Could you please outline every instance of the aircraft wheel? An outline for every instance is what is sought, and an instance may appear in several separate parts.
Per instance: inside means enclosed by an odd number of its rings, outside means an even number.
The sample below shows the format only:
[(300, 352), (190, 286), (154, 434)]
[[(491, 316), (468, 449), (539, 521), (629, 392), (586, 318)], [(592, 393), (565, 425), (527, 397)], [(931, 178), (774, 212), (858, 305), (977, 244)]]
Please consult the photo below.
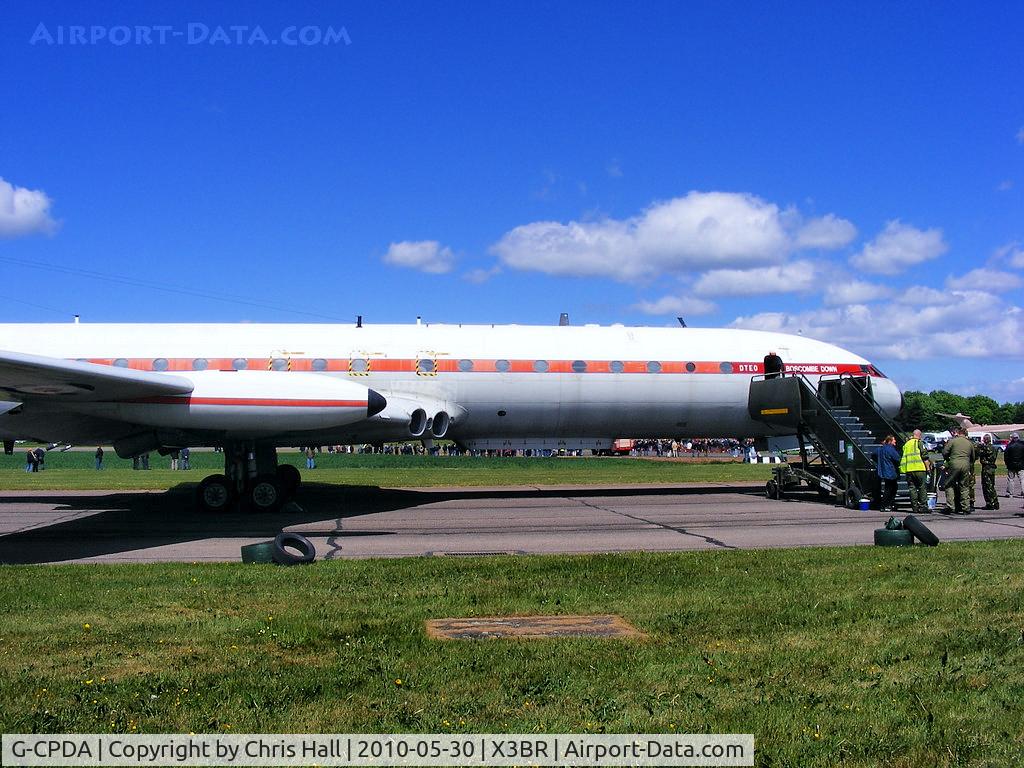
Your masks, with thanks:
[(279, 481), (276, 476), (263, 475), (257, 478), (251, 489), (249, 497), (253, 511), (263, 513), (277, 511), (283, 503), (285, 494)]
[(212, 513), (223, 512), (229, 508), (233, 500), (233, 491), (230, 483), (224, 475), (216, 474), (205, 478), (200, 482), (197, 492), (198, 503), (204, 511)]
[(287, 496), (293, 495), (299, 488), (301, 481), (301, 475), (298, 469), (294, 466), (290, 464), (280, 464), (276, 469), (276, 476), (278, 481)]
[(765, 491), (767, 497), (776, 500), (781, 500), (784, 496), (784, 492), (776, 480), (772, 479), (767, 481)]

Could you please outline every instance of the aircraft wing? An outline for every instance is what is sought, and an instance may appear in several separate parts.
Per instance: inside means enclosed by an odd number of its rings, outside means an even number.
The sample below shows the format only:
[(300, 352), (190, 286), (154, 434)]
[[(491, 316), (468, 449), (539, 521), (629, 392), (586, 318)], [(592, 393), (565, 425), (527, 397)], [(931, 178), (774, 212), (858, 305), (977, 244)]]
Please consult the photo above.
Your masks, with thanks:
[(171, 374), (144, 371), (0, 350), (0, 398), (21, 401), (38, 400), (88, 402), (159, 396), (189, 394), (193, 389), (193, 383), (185, 378)]

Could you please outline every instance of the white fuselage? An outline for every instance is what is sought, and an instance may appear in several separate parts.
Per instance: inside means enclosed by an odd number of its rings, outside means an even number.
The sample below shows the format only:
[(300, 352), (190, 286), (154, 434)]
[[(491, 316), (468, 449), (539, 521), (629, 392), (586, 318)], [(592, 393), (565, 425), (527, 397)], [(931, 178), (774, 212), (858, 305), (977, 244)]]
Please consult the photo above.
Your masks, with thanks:
[[(390, 401), (386, 411), (351, 426), (302, 423), (284, 434), (279, 420), (263, 435), (284, 445), (306, 434), (311, 442), (357, 442), (404, 438), (399, 425), (414, 404), (447, 409), (454, 416), (449, 437), (462, 441), (692, 436), (756, 436), (776, 433), (748, 416), (747, 401), (750, 377), (763, 372), (762, 359), (771, 349), (779, 353), (789, 370), (799, 370), (813, 380), (824, 374), (871, 373), (880, 405), (892, 415), (900, 408), (900, 391), (861, 357), (836, 346), (798, 336), (732, 329), (424, 324), (410, 325), (204, 324), (0, 324), (0, 349), (189, 376), (199, 369), (209, 381), (221, 369), (273, 370), (272, 388), (289, 397), (308, 377), (331, 377), (374, 389)], [(96, 412), (96, 404), (64, 412), (66, 429), (56, 435), (54, 408), (36, 407), (48, 438), (95, 442), (118, 437), (110, 434), (83, 434), (75, 427), (77, 414), (132, 421), (128, 411)], [(32, 436), (33, 409), (25, 408), (16, 437)], [(11, 435), (14, 427), (0, 416), (0, 434)], [(212, 382), (220, 392), (230, 387), (217, 378)], [(230, 421), (215, 428), (231, 430)]]

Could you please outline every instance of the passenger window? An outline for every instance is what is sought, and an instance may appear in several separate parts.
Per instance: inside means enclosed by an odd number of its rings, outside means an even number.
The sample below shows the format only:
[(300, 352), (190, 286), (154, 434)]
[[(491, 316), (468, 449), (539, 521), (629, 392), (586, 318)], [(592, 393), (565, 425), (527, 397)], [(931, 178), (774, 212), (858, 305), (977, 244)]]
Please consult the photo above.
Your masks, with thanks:
[(618, 360), (614, 360), (609, 363), (609, 368), (612, 373), (622, 373), (624, 370), (624, 363)]
[(152, 365), (152, 369), (155, 371), (166, 371), (169, 366), (168, 360), (165, 358), (158, 358), (153, 360)]
[(573, 372), (578, 373), (582, 373), (587, 371), (587, 365), (586, 361), (580, 360), (574, 360), (571, 365)]
[(232, 361), (232, 366), (234, 370), (246, 370), (248, 366), (247, 359), (243, 358), (237, 358)]
[(128, 368), (128, 360), (123, 358), (119, 358), (113, 361), (113, 365), (116, 367)]
[(207, 370), (209, 365), (208, 360), (204, 358), (197, 358), (192, 361), (192, 369), (196, 371), (200, 371)]
[(649, 361), (647, 364), (647, 373), (660, 373), (662, 369), (661, 363), (657, 361)]
[(316, 371), (326, 371), (328, 366), (327, 359), (317, 358), (312, 361), (311, 366), (311, 370)]
[(458, 361), (458, 369), (463, 372), (469, 372), (474, 369), (474, 365), (472, 360), (466, 359), (462, 359)]
[(549, 363), (545, 360), (534, 360), (533, 367), (535, 372), (547, 372), (549, 369)]
[(500, 359), (495, 362), (495, 367), (498, 372), (508, 372), (510, 369), (510, 362), (506, 359)]
[(695, 372), (696, 368), (696, 367), (695, 363), (691, 362), (687, 362), (685, 368), (687, 372), (691, 373)]

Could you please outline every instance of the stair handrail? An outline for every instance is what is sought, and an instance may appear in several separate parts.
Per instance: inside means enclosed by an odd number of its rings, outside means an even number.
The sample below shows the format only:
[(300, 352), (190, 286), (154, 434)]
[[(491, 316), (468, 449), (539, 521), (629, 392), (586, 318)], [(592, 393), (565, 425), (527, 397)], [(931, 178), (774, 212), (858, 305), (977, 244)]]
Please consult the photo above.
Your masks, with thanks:
[[(860, 401), (871, 409), (885, 425), (891, 434), (897, 437), (901, 445), (906, 442), (907, 438), (906, 434), (898, 428), (878, 406), (873, 397), (868, 397), (866, 392), (855, 386), (849, 388), (855, 392)], [(852, 381), (855, 378), (853, 374), (849, 372), (840, 373), (838, 378), (841, 382), (845, 377)], [(863, 374), (870, 380), (871, 374)]]

